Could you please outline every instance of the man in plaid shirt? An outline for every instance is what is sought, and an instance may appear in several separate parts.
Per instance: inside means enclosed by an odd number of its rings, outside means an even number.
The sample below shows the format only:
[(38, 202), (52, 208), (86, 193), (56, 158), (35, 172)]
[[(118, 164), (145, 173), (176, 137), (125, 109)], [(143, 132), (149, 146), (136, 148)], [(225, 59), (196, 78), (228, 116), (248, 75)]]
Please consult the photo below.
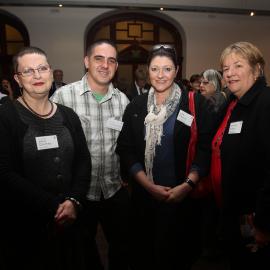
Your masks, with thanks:
[(110, 40), (99, 40), (90, 45), (84, 60), (85, 66), (88, 70), (82, 80), (69, 84), (58, 89), (51, 98), (54, 102), (59, 103), (72, 108), (79, 115), (91, 155), (92, 161), (92, 173), (89, 191), (87, 197), (87, 202), (84, 208), (86, 216), (86, 220), (92, 236), (95, 237), (98, 222), (100, 222), (108, 242), (109, 248), (109, 270), (115, 270), (128, 269), (127, 262), (128, 254), (127, 240), (128, 220), (128, 207), (129, 201), (127, 189), (123, 187), (120, 175), (120, 170), (119, 159), (115, 152), (116, 142), (117, 138), (122, 127), (122, 117), (126, 107), (129, 102), (127, 97), (121, 92), (113, 86), (111, 82), (114, 76), (118, 66), (117, 59), (117, 48)]

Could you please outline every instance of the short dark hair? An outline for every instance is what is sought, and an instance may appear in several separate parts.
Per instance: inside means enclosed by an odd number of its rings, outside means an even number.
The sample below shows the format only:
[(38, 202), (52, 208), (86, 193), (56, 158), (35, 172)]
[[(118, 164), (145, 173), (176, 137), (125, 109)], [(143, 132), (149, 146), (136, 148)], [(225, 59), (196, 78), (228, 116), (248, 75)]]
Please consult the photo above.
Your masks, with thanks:
[(27, 47), (25, 47), (21, 48), (17, 54), (13, 56), (13, 60), (12, 58), (14, 72), (17, 73), (18, 65), (18, 58), (19, 58), (25, 55), (30, 54), (36, 54), (43, 55), (46, 59), (48, 63), (48, 58), (46, 53), (41, 49), (37, 47), (29, 46)]
[(87, 46), (86, 55), (89, 56), (91, 55), (94, 48), (102, 44), (107, 44), (113, 47), (116, 51), (116, 57), (118, 57), (118, 52), (116, 44), (112, 41), (107, 39), (100, 39), (98, 40), (97, 40)]
[(137, 68), (135, 71), (135, 79), (138, 80), (142, 80), (146, 81), (148, 77), (147, 71), (142, 68)]
[(177, 54), (175, 48), (171, 45), (163, 44), (165, 45), (156, 45), (150, 50), (147, 62), (148, 67), (149, 66), (153, 58), (157, 56), (164, 56), (170, 58), (174, 64), (175, 68), (178, 66), (177, 59)]
[(56, 72), (61, 72), (63, 75), (63, 70), (59, 69), (54, 69), (53, 72), (54, 75)]
[(191, 75), (189, 82), (190, 81), (192, 83), (196, 82), (194, 81), (199, 81), (201, 79), (202, 75), (198, 74), (195, 74)]

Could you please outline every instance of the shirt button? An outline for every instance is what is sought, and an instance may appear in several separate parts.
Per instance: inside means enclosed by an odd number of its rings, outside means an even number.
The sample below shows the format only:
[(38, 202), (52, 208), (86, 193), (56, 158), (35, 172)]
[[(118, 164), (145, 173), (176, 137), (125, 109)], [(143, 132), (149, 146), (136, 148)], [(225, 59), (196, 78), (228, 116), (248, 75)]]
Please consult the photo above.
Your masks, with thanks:
[(59, 163), (60, 162), (60, 158), (58, 157), (54, 157), (54, 161), (55, 163)]
[(56, 176), (57, 180), (62, 180), (63, 178), (64, 177), (60, 174), (59, 174)]

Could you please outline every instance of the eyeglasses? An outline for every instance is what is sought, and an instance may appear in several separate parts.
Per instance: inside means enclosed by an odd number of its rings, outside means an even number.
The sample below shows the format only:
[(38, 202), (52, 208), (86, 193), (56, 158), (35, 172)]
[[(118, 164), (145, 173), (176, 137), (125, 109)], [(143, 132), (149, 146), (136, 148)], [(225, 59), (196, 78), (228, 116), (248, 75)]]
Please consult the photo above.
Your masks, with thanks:
[(29, 77), (34, 75), (35, 74), (35, 70), (37, 70), (39, 74), (46, 73), (48, 73), (50, 70), (51, 69), (49, 65), (43, 65), (39, 66), (40, 67), (33, 69), (35, 68), (29, 68), (24, 70), (20, 72), (15, 73), (24, 77)]
[(168, 66), (160, 67), (156, 66), (152, 66), (151, 68), (150, 66), (150, 71), (155, 74), (159, 74), (160, 70), (162, 70), (164, 74), (168, 75), (168, 74), (172, 73), (175, 69), (174, 67)]

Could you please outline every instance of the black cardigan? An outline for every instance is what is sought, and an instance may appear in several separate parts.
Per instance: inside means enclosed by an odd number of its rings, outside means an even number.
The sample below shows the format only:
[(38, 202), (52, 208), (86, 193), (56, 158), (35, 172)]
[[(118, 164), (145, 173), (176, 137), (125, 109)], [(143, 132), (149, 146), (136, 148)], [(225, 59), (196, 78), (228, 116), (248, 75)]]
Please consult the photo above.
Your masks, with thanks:
[[(134, 164), (138, 162), (144, 166), (145, 139), (144, 141), (144, 120), (147, 114), (147, 106), (148, 94), (137, 96), (127, 107), (123, 117), (124, 124), (118, 139), (116, 151), (119, 154), (121, 162), (122, 172), (127, 173)], [(207, 109), (206, 100), (202, 95), (196, 94), (195, 99), (196, 120), (198, 132), (198, 137), (197, 150), (193, 164), (197, 166), (201, 175), (206, 175), (209, 169), (211, 150), (211, 141), (213, 133), (213, 115)], [(190, 137), (190, 127), (177, 120), (176, 119), (174, 129), (174, 147), (176, 176), (179, 180), (179, 184), (183, 182), (185, 178), (187, 153)], [(182, 110), (190, 114), (187, 91), (183, 90), (181, 95), (180, 104), (178, 111)]]
[(65, 197), (73, 197), (79, 201), (85, 200), (91, 178), (91, 159), (90, 155), (80, 121), (78, 117), (73, 110), (64, 106), (57, 104), (58, 108), (62, 113), (64, 120), (64, 124), (70, 132), (74, 143), (74, 162), (72, 170), (72, 174), (71, 183), (66, 183), (65, 189), (69, 192), (59, 194), (56, 196), (36, 186), (27, 180), (24, 176), (24, 172), (22, 154), (23, 140), (27, 127), (21, 120), (12, 102), (8, 101), (4, 105), (0, 106), (0, 185), (0, 209), (4, 211), (7, 216), (18, 215), (27, 216), (36, 215), (42, 219), (48, 220), (53, 219), (54, 215), (59, 204), (63, 201)]
[[(258, 227), (270, 232), (270, 88), (266, 87), (265, 78), (260, 78), (253, 86), (238, 102), (232, 113), (223, 137), (223, 141), (221, 145), (222, 177), (222, 182), (223, 212), (228, 222), (234, 217), (238, 219), (240, 214), (255, 213), (255, 222)], [(243, 121), (241, 132), (237, 134), (228, 134), (230, 123), (238, 121)]]

